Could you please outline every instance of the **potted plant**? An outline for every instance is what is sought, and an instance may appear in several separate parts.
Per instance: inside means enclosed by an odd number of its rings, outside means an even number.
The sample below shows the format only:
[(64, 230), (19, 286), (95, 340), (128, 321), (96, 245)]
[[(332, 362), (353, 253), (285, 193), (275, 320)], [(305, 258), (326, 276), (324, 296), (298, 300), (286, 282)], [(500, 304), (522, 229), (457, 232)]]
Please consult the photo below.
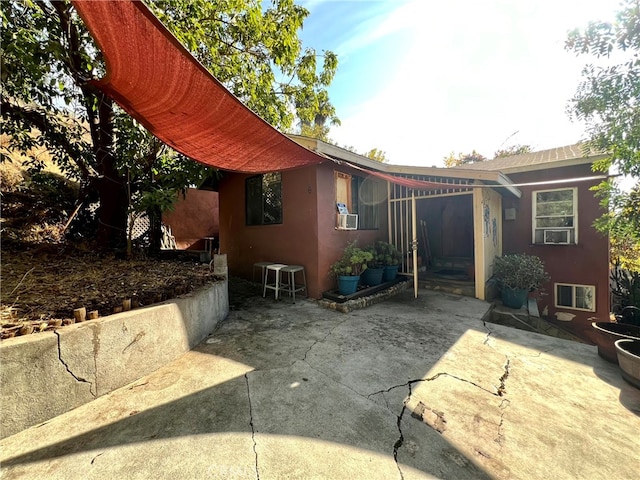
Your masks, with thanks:
[(640, 340), (626, 339), (620, 339), (615, 342), (615, 346), (617, 351), (617, 357), (623, 378), (632, 385), (640, 389)]
[(544, 268), (544, 264), (540, 258), (534, 255), (522, 254), (509, 254), (501, 257), (496, 257), (493, 264), (493, 275), (497, 279), (502, 291), (502, 300), (504, 305), (513, 308), (521, 308), (526, 301), (529, 292), (539, 289), (542, 283), (548, 281), (550, 277)]
[(610, 277), (612, 287), (611, 292), (618, 301), (618, 306), (613, 309), (618, 311), (615, 316), (615, 321), (601, 321), (593, 322), (592, 326), (598, 334), (594, 339), (597, 346), (598, 356), (612, 363), (619, 363), (620, 354), (615, 344), (620, 339), (628, 339), (640, 342), (640, 272), (622, 269), (619, 259), (614, 262)]
[(397, 250), (395, 246), (387, 242), (379, 241), (375, 245), (376, 251), (384, 268), (383, 282), (386, 282), (394, 280), (397, 274), (402, 256), (402, 254)]
[(334, 263), (330, 266), (330, 273), (336, 277), (338, 281), (338, 290), (343, 295), (349, 295), (356, 292), (360, 278), (361, 273), (367, 269), (367, 262), (371, 261), (373, 257), (371, 253), (357, 247), (356, 241), (351, 241), (344, 249), (341, 257)]
[(372, 259), (367, 262), (367, 268), (361, 273), (361, 284), (371, 286), (377, 286), (383, 282), (384, 266), (384, 256), (377, 251), (375, 244), (368, 247), (364, 250), (372, 255)]

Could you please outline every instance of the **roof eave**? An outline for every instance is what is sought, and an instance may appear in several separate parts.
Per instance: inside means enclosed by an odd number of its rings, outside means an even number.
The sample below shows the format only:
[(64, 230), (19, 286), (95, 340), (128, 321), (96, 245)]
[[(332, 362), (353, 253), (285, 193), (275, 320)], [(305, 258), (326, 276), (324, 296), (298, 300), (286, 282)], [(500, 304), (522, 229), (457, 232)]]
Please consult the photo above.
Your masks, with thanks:
[(522, 173), (534, 171), (544, 170), (567, 167), (589, 164), (592, 164), (597, 161), (608, 157), (610, 155), (604, 154), (595, 155), (584, 157), (579, 157), (563, 160), (542, 163), (531, 165), (526, 165), (500, 168), (496, 170), (507, 174)]

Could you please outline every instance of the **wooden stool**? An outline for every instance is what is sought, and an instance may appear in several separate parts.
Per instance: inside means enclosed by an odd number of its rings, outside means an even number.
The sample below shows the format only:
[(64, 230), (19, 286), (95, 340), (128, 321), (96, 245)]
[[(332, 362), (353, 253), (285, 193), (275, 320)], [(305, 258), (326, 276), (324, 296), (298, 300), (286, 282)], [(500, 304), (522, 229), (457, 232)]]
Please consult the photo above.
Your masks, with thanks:
[[(296, 292), (307, 291), (305, 270), (303, 266), (299, 265), (287, 265), (280, 270), (284, 275), (280, 289), (283, 292), (289, 293), (292, 297), (294, 304), (295, 302), (295, 296)], [(303, 282), (302, 284), (295, 284), (295, 274), (298, 272), (302, 272)], [(308, 296), (307, 292), (306, 296)]]
[[(275, 291), (275, 299), (278, 300), (281, 287), (281, 270), (288, 266), (285, 264), (272, 263), (265, 267), (265, 271), (263, 283), (263, 299), (266, 295), (266, 290), (270, 289)], [(275, 273), (275, 278), (273, 283), (269, 283), (268, 280), (269, 272), (272, 271)]]

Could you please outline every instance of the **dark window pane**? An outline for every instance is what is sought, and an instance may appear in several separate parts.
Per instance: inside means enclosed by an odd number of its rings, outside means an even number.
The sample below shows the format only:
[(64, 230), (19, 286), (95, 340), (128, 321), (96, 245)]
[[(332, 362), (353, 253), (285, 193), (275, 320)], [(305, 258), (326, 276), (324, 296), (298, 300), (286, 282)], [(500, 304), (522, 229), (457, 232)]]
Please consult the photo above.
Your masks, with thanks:
[(562, 306), (573, 307), (573, 287), (564, 285), (557, 285), (556, 289), (557, 305)]
[(253, 225), (276, 224), (282, 223), (282, 199), (281, 174), (277, 172), (250, 177), (246, 179), (246, 221), (247, 225)]

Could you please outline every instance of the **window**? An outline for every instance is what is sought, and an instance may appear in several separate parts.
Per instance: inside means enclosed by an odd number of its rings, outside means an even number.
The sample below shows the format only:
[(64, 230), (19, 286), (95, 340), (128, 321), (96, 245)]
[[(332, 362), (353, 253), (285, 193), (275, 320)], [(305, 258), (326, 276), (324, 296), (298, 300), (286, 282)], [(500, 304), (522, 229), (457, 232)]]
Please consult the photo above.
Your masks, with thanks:
[(589, 285), (576, 285), (555, 283), (555, 306), (579, 310), (595, 312), (595, 286)]
[(569, 189), (561, 189), (538, 191), (533, 191), (533, 236), (532, 243), (537, 244), (577, 244), (577, 189), (571, 188)]
[(352, 179), (352, 212), (359, 215), (359, 229), (378, 229), (380, 226), (380, 214), (381, 206), (385, 203), (380, 200), (385, 199), (387, 195), (387, 187), (385, 182), (373, 179), (372, 177), (365, 178), (354, 176)]
[(257, 225), (282, 224), (282, 193), (281, 174), (277, 172), (248, 177), (246, 180), (245, 190), (246, 194), (246, 225)]
[(387, 196), (386, 183), (369, 177), (365, 178), (354, 176), (341, 172), (334, 171), (336, 190), (336, 204), (341, 204), (345, 205), (349, 214), (354, 214), (358, 215), (357, 227), (359, 230), (366, 229), (378, 229), (380, 226), (381, 209)]

